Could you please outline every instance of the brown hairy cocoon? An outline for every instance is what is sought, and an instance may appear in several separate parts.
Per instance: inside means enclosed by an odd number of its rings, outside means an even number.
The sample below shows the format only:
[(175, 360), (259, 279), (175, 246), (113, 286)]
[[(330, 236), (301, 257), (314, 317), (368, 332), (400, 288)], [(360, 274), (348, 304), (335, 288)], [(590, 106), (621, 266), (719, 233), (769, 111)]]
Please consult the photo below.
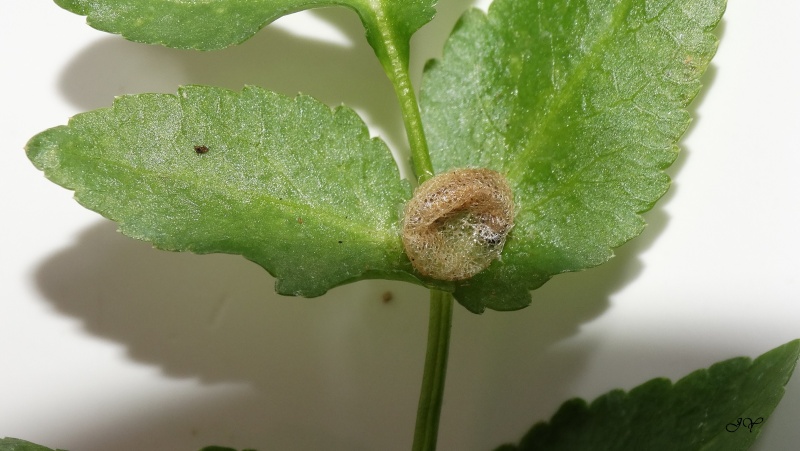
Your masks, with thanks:
[(501, 254), (507, 235), (513, 226), (514, 214), (513, 194), (504, 177), (498, 172), (487, 169), (459, 169), (451, 172), (440, 174), (426, 181), (416, 189), (412, 198), (405, 206), (402, 229), (403, 242), (407, 254), (416, 270), (423, 275), (440, 280), (461, 280), (468, 279), (489, 266)]

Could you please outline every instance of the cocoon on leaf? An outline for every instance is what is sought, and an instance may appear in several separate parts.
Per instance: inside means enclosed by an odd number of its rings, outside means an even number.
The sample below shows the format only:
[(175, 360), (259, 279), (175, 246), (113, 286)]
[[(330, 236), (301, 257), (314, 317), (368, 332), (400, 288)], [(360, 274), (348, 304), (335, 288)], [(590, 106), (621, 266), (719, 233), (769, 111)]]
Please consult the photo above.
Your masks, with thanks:
[(405, 250), (415, 269), (421, 274), (435, 279), (452, 281), (468, 279), (489, 266), (492, 261), (500, 257), (507, 235), (513, 226), (514, 212), (513, 194), (504, 176), (490, 169), (473, 169), (469, 168), (440, 174), (426, 181), (416, 189), (412, 198), (405, 207), (402, 228), (402, 236)]

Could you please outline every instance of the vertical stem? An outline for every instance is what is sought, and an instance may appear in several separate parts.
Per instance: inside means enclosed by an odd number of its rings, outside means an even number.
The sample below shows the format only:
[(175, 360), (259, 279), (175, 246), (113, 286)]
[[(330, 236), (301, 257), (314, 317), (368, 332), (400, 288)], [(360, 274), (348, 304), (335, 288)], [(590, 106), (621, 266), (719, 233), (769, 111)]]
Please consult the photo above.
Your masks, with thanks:
[(408, 41), (398, 40), (384, 11), (379, 8), (373, 11), (374, 15), (371, 19), (365, 20), (368, 29), (372, 29), (376, 31), (370, 42), (379, 60), (392, 84), (400, 106), (411, 154), (411, 162), (418, 184), (435, 175), (429, 153), (418, 104), (408, 70), (409, 65), (408, 56)]
[(453, 311), (453, 297), (448, 293), (431, 289), (430, 298), (430, 311), (428, 337), (425, 364), (416, 420), (414, 440), (412, 451), (435, 451), (437, 442), (439, 421), (444, 391)]
[[(450, 293), (434, 290), (430, 290), (430, 311), (426, 355), (423, 377), (418, 406), (412, 451), (435, 451), (438, 435), (438, 429), (446, 376), (453, 308), (453, 299)], [(391, 58), (384, 66), (395, 89), (400, 105), (411, 151), (412, 166), (419, 184), (434, 176), (434, 172), (428, 149), (418, 105), (410, 79), (406, 63), (400, 58)]]
[[(408, 36), (404, 40), (395, 34), (397, 30), (392, 27), (382, 8), (378, 7), (371, 10), (371, 14), (362, 14), (362, 18), (368, 30), (372, 30), (372, 34), (368, 32), (368, 38), (393, 86), (399, 103), (410, 148), (412, 166), (419, 185), (434, 175), (434, 169), (430, 157), (419, 108), (408, 70)], [(412, 451), (435, 451), (437, 442), (439, 421), (444, 390), (452, 320), (453, 298), (450, 293), (434, 290), (430, 291), (430, 316), (425, 363), (414, 434)]]
[[(429, 319), (427, 345), (422, 383), (420, 392), (412, 451), (435, 451), (438, 437), (438, 432), (445, 382), (452, 320), (453, 300), (451, 294), (431, 289), (430, 294)], [(401, 64), (393, 64), (390, 75), (399, 101), (410, 146), (412, 167), (420, 184), (434, 175), (422, 124), (421, 115), (406, 66)]]
[(426, 137), (425, 137), (419, 108), (407, 70), (395, 71), (393, 83), (400, 105), (411, 153), (411, 161), (418, 183), (421, 183), (434, 175), (432, 164), (429, 154)]
[[(445, 383), (452, 320), (453, 300), (451, 294), (431, 289), (430, 296), (430, 315), (425, 363), (416, 421), (412, 451), (435, 451), (437, 442), (439, 422)], [(398, 57), (384, 61), (384, 67), (395, 89), (401, 109), (411, 151), (412, 166), (417, 178), (417, 183), (421, 183), (433, 176), (434, 172), (425, 137), (419, 108), (410, 79), (406, 63)], [(391, 56), (393, 49), (390, 45), (387, 53)]]

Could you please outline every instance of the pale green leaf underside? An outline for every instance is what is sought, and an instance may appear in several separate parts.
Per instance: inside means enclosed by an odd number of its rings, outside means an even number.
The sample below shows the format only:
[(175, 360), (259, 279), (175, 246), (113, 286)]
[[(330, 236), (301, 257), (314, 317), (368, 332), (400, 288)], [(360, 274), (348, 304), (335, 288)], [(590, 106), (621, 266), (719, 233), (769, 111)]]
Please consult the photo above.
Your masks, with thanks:
[(691, 121), (686, 108), (700, 88), (699, 80), (716, 50), (718, 40), (712, 33), (724, 10), (725, 0), (594, 0), (582, 2), (557, 2), (496, 0), (487, 15), (475, 10), (464, 15), (447, 44), (443, 59), (427, 66), (422, 88), (421, 105), (436, 172), (461, 167), (489, 167), (506, 175), (515, 192), (518, 214), (501, 260), (455, 290), (457, 299), (470, 310), (522, 308), (530, 303), (530, 290), (538, 287), (555, 274), (596, 266), (613, 256), (613, 249), (640, 233), (645, 224), (639, 214), (649, 209), (667, 189), (670, 181), (663, 171), (676, 159), (678, 140)]
[(384, 142), (370, 138), (365, 125), (352, 110), (342, 107), (334, 110), (304, 95), (293, 99), (250, 86), (239, 93), (215, 88), (193, 86), (182, 88), (177, 95), (147, 94), (119, 97), (112, 107), (77, 115), (67, 125), (50, 129), (32, 138), (27, 147), (29, 158), (54, 182), (73, 190), (79, 203), (118, 222), (123, 234), (150, 241), (160, 249), (206, 253), (218, 252), (240, 254), (261, 265), (277, 278), (276, 289), (281, 294), (316, 296), (339, 284), (369, 277), (414, 280), (398, 234), (400, 209), (409, 193)]
[[(748, 358), (736, 358), (718, 363), (706, 369), (696, 371), (673, 384), (668, 379), (654, 379), (627, 392), (616, 390), (598, 398), (588, 406), (584, 400), (577, 399), (566, 402), (548, 423), (539, 423), (528, 432), (518, 446), (506, 445), (497, 451), (564, 451), (571, 450), (618, 451), (637, 450), (660, 451), (744, 451), (752, 445), (782, 397), (800, 354), (800, 340), (795, 340), (768, 352), (753, 361)], [(759, 423), (751, 428), (735, 427), (739, 418)]]
[(379, 54), (385, 51), (381, 43), (388, 42), (399, 47), (400, 54), (407, 53), (408, 42), (412, 34), (433, 17), (435, 0), (182, 0), (55, 0), (59, 6), (77, 14), (87, 16), (87, 21), (93, 28), (121, 35), (132, 41), (154, 44), (161, 44), (169, 47), (214, 50), (240, 43), (251, 37), (263, 27), (282, 16), (305, 9), (329, 6), (343, 6), (351, 8), (358, 13), (366, 27), (371, 43)]

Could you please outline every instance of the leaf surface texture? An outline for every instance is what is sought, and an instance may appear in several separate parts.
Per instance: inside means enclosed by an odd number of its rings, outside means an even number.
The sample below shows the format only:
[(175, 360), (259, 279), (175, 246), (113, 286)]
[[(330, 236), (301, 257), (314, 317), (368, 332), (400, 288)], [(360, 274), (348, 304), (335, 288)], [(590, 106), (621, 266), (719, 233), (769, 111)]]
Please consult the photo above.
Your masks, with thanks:
[(167, 250), (207, 253), (217, 252), (240, 254), (258, 263), (278, 278), (276, 289), (281, 294), (317, 296), (336, 285), (368, 277), (405, 278), (411, 270), (398, 234), (399, 210), (409, 193), (384, 142), (370, 137), (364, 124), (351, 109), (340, 107), (334, 111), (310, 97), (289, 98), (250, 86), (241, 92), (192, 85), (181, 89), (177, 95), (147, 94), (119, 97), (112, 107), (77, 115), (67, 124), (36, 135), (27, 145), (28, 156), (52, 181), (72, 190), (80, 203), (119, 223), (120, 231), (132, 237), (152, 241), (156, 247)]
[[(800, 340), (795, 340), (768, 352), (754, 360), (747, 358), (734, 358), (694, 372), (673, 384), (667, 379), (654, 379), (627, 392), (616, 390), (602, 396), (589, 404), (579, 399), (566, 401), (548, 423), (539, 423), (530, 430), (518, 445), (506, 445), (496, 451), (539, 451), (582, 450), (605, 451), (643, 450), (654, 451), (743, 451), (750, 448), (784, 394), (785, 386), (792, 374), (800, 354)], [(740, 419), (744, 421), (743, 426), (735, 427)]]
[(307, 9), (330, 6), (345, 6), (357, 11), (367, 29), (370, 42), (374, 47), (380, 36), (403, 48), (401, 52), (407, 52), (408, 41), (413, 33), (435, 16), (434, 0), (55, 0), (59, 6), (76, 14), (87, 16), (87, 21), (92, 27), (112, 33), (119, 34), (132, 41), (154, 44), (161, 44), (169, 47), (208, 50), (220, 49), (245, 41), (271, 22), (285, 15)]
[(666, 192), (670, 181), (664, 170), (676, 159), (678, 141), (690, 122), (687, 106), (700, 90), (700, 79), (716, 50), (718, 41), (713, 32), (725, 9), (725, 0), (597, 0), (567, 2), (496, 0), (487, 14), (474, 9), (463, 16), (448, 40), (442, 60), (427, 65), (421, 93), (421, 107), (436, 172), (466, 167), (486, 167), (506, 175), (515, 193), (517, 216), (501, 260), (456, 289), (455, 298), (472, 311), (518, 309), (530, 304), (530, 292), (554, 275), (599, 265), (613, 256), (613, 249), (640, 233), (645, 225), (641, 216)]

